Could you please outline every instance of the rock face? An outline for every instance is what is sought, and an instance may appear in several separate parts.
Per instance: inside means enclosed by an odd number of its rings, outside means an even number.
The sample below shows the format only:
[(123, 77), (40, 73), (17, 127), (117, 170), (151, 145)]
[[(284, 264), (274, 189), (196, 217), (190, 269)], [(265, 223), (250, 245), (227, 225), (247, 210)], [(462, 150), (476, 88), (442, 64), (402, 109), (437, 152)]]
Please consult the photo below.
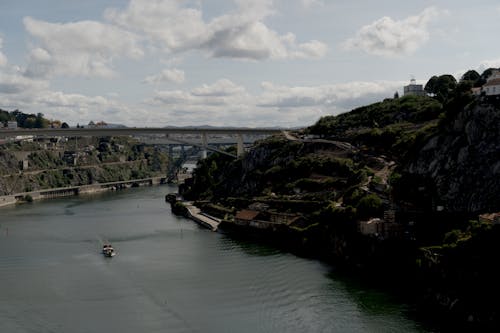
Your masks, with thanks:
[(69, 142), (62, 140), (55, 142), (48, 140), (29, 142), (12, 142), (0, 145), (0, 196), (51, 188), (85, 185), (100, 183), (138, 179), (165, 175), (169, 163), (167, 155), (152, 147), (146, 147), (127, 138), (78, 138), (78, 151), (74, 151), (76, 144), (73, 140)]
[(458, 113), (456, 117), (445, 125), (443, 129), (429, 139), (426, 143), (413, 157), (405, 167), (404, 171), (411, 176), (415, 176), (421, 180), (417, 185), (432, 195), (434, 205), (441, 205), (446, 210), (452, 212), (466, 212), (473, 213), (500, 210), (500, 176), (500, 110), (490, 105), (478, 105)]

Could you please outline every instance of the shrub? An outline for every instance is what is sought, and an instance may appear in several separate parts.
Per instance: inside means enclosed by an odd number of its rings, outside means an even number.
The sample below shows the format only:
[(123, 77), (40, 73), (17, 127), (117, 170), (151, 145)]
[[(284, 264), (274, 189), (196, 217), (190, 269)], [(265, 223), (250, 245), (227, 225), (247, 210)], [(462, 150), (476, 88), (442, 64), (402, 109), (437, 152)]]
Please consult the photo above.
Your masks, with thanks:
[(373, 194), (368, 194), (361, 198), (356, 208), (359, 216), (363, 218), (378, 216), (382, 215), (383, 209), (383, 204), (381, 199), (377, 195)]

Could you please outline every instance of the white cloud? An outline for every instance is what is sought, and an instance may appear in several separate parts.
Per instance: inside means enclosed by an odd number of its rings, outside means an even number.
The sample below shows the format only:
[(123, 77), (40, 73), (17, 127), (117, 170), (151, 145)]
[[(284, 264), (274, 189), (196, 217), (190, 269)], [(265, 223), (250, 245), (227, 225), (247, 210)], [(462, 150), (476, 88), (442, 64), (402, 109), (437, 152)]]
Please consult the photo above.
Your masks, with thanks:
[(229, 96), (234, 95), (241, 94), (245, 92), (245, 88), (237, 85), (231, 81), (227, 79), (220, 79), (213, 84), (209, 85), (204, 84), (200, 87), (193, 90), (192, 93), (195, 96)]
[[(59, 75), (109, 78), (117, 76), (113, 63), (118, 58), (140, 59), (144, 53), (142, 47), (147, 45), (152, 50), (160, 49), (169, 53), (195, 50), (207, 52), (210, 56), (256, 60), (298, 58), (321, 58), (326, 54), (327, 45), (321, 41), (313, 40), (300, 43), (292, 32), (282, 35), (267, 26), (263, 21), (274, 13), (271, 0), (246, 1), (235, 0), (236, 8), (231, 12), (218, 16), (207, 22), (203, 18), (203, 13), (199, 7), (193, 7), (191, 1), (165, 0), (131, 0), (125, 9), (107, 9), (104, 14), (107, 23), (92, 21), (81, 21), (66, 23), (51, 23), (28, 17), (23, 18), (24, 27), (33, 39), (28, 59), (26, 76), (46, 78)], [(184, 81), (183, 74), (175, 69), (145, 78), (145, 82), (157, 83), (165, 80), (178, 83)], [(0, 52), (0, 65), (6, 64), (6, 58)]]
[(215, 106), (232, 106), (243, 103), (243, 102), (248, 103), (249, 96), (244, 87), (238, 85), (227, 79), (221, 79), (210, 85), (205, 84), (190, 91), (172, 90), (160, 91), (156, 92), (152, 100), (147, 101), (147, 103), (157, 105), (163, 105), (176, 106), (180, 108), (196, 106), (206, 107)]
[(7, 63), (7, 58), (2, 52), (3, 40), (1, 36), (0, 37), (0, 67), (2, 67), (6, 65)]
[(292, 126), (312, 124), (322, 116), (328, 114), (336, 114), (392, 96), (399, 89), (403, 86), (405, 82), (391, 82), (387, 81), (373, 82), (352, 82), (344, 84), (313, 86), (285, 86), (263, 81), (261, 86), (262, 92), (257, 95), (250, 95), (245, 88), (225, 79), (221, 79), (212, 84), (203, 85), (190, 91), (175, 90), (161, 91), (156, 92), (153, 98), (145, 102), (151, 106), (163, 110), (165, 119), (175, 119), (177, 124), (201, 124), (247, 126)]
[(175, 51), (189, 48), (199, 44), (206, 39), (207, 33), (205, 25), (202, 17), (202, 13), (199, 9), (181, 7), (182, 1), (170, 0), (131, 0), (126, 10), (110, 9), (106, 10), (105, 16), (109, 21), (126, 29), (139, 31), (155, 41), (160, 41), (167, 50), (171, 51)]
[(159, 43), (166, 52), (180, 52), (190, 50), (204, 50), (214, 57), (224, 57), (256, 60), (273, 59), (321, 57), (326, 53), (327, 45), (315, 40), (303, 43), (296, 43), (294, 35), (290, 33), (282, 35), (268, 27), (264, 22), (265, 18), (273, 14), (272, 1), (268, 0), (250, 1), (235, 0), (237, 7), (233, 12), (213, 18), (210, 22), (204, 22), (202, 10), (195, 8), (185, 7), (190, 3), (174, 0), (131, 0), (128, 7), (123, 11), (116, 9), (108, 9), (105, 14), (106, 19), (110, 22), (128, 30), (135, 31), (146, 36), (154, 43)]
[(402, 20), (397, 21), (389, 17), (384, 17), (368, 25), (364, 26), (357, 32), (356, 36), (345, 41), (342, 46), (346, 49), (359, 49), (371, 54), (386, 56), (395, 56), (412, 53), (426, 43), (429, 38), (428, 24), (434, 19), (443, 13), (435, 7), (429, 7), (419, 14)]
[(66, 93), (59, 91), (53, 91), (48, 90), (32, 90), (30, 93), (20, 92), (16, 94), (6, 95), (0, 94), (0, 105), (22, 110), (23, 111), (29, 113), (43, 112), (48, 119), (58, 119), (73, 125), (79, 124), (86, 124), (91, 120), (103, 120), (108, 122), (112, 122), (133, 124), (133, 118), (142, 116), (146, 117), (145, 112), (140, 112), (136, 109), (132, 109), (115, 100), (101, 96), (88, 96), (80, 94)]
[(301, 5), (306, 8), (310, 8), (316, 6), (323, 6), (324, 4), (322, 0), (300, 0)]
[(266, 107), (293, 108), (310, 107), (319, 107), (326, 111), (330, 109), (334, 111), (345, 110), (388, 97), (390, 97), (399, 89), (404, 85), (400, 82), (384, 81), (378, 82), (352, 82), (341, 84), (306, 87), (293, 87), (276, 85), (269, 82), (263, 82), (262, 85), (264, 92), (259, 99), (259, 106)]
[(145, 119), (149, 116), (146, 111), (139, 108), (131, 108), (114, 99), (101, 96), (88, 96), (80, 94), (65, 93), (58, 91), (46, 91), (42, 94), (38, 94), (32, 104), (35, 108), (50, 110), (50, 114), (45, 115), (51, 118), (67, 122), (74, 125), (78, 124), (86, 124), (91, 120), (102, 120), (112, 123), (125, 123), (132, 126), (138, 123), (143, 124), (139, 119)]
[(481, 62), (478, 68), (480, 74), (487, 69), (492, 68), (500, 68), (500, 58), (496, 59), (493, 59), (485, 60)]
[(40, 112), (44, 113), (47, 118), (53, 119), (57, 119), (76, 125), (77, 122), (85, 124), (94, 119), (119, 122), (123, 119), (129, 122), (137, 115), (145, 116), (145, 112), (140, 113), (135, 109), (131, 109), (115, 99), (99, 96), (88, 96), (76, 93), (67, 93), (59, 91), (54, 91), (50, 89), (50, 85), (48, 80), (34, 78), (23, 75), (25, 70), (14, 67), (5, 67), (0, 70), (0, 107), (6, 109), (19, 109), (27, 113), (36, 113)]
[(139, 44), (139, 40), (136, 35), (113, 26), (93, 21), (84, 21), (62, 24), (45, 22), (26, 16), (23, 21), (26, 29), (36, 40), (36, 45), (31, 51), (29, 58), (29, 63), (26, 74), (30, 76), (41, 77), (49, 77), (53, 75), (111, 77), (115, 75), (112, 65), (114, 59), (122, 56), (135, 59), (139, 58), (144, 54)]
[(38, 112), (42, 109), (47, 117), (64, 121), (73, 124), (85, 124), (92, 120), (102, 120), (113, 123), (121, 123), (131, 126), (160, 126), (164, 124), (187, 125), (263, 126), (305, 126), (313, 123), (325, 114), (337, 114), (359, 106), (374, 102), (390, 96), (403, 86), (404, 82), (353, 82), (342, 84), (311, 86), (287, 86), (266, 82), (261, 85), (262, 91), (258, 94), (251, 94), (242, 86), (227, 79), (220, 79), (210, 84), (204, 84), (189, 90), (171, 90), (157, 91), (149, 100), (145, 101), (145, 106), (135, 105), (128, 106), (116, 100), (116, 95), (94, 96), (50, 90), (47, 80), (37, 80), (23, 76), (21, 70), (0, 76), (0, 105), (21, 109), (26, 112)]
[(27, 77), (24, 76), (16, 70), (6, 69), (0, 73), (0, 95), (15, 95), (25, 93), (29, 94), (29, 93), (47, 89), (49, 85), (49, 82), (45, 80), (40, 80)]
[(295, 43), (295, 39), (294, 37), (290, 48), (295, 48), (295, 50), (291, 52), (291, 58), (321, 58), (326, 55), (327, 51), (327, 45), (317, 40), (313, 40), (309, 42), (296, 45)]
[(165, 82), (181, 83), (185, 81), (185, 75), (184, 71), (176, 69), (165, 69), (158, 74), (156, 75), (152, 75), (147, 77), (142, 81), (145, 83), (151, 84), (155, 84)]

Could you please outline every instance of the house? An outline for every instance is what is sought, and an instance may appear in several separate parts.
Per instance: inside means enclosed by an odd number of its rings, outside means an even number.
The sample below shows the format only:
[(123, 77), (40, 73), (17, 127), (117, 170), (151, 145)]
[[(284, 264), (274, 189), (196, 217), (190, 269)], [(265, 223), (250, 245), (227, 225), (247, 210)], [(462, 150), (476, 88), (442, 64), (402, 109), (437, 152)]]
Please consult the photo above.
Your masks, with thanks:
[(426, 93), (423, 88), (423, 85), (419, 84), (416, 84), (416, 80), (415, 79), (411, 79), (410, 84), (406, 86), (404, 86), (404, 96), (411, 95), (425, 96), (427, 94)]
[(258, 211), (267, 211), (269, 209), (269, 205), (264, 203), (258, 202), (257, 202), (250, 204), (248, 207), (248, 209)]
[(365, 221), (358, 221), (358, 230), (361, 234), (369, 236), (376, 236), (382, 239), (397, 238), (401, 238), (403, 231), (402, 225), (398, 223), (385, 221), (379, 218), (372, 218)]
[(482, 87), (475, 87), (471, 88), (471, 90), (472, 94), (476, 96), (480, 96), (482, 92)]
[(269, 221), (275, 223), (287, 224), (288, 225), (296, 220), (301, 215), (293, 214), (281, 213), (269, 212)]
[(374, 218), (364, 221), (359, 221), (358, 224), (358, 229), (361, 234), (366, 235), (372, 235), (381, 234), (382, 232), (383, 220), (379, 218)]
[(494, 70), (490, 76), (488, 77), (487, 81), (482, 87), (482, 92), (484, 92), (486, 96), (489, 96), (500, 95), (500, 70)]
[(89, 127), (87, 128), (108, 128), (108, 124), (106, 122), (102, 121), (100, 121), (96, 123), (94, 121), (90, 121), (87, 126)]
[(479, 215), (479, 221), (483, 223), (490, 223), (494, 225), (500, 225), (500, 212), (496, 212), (498, 213), (488, 213)]
[(234, 223), (241, 226), (247, 226), (258, 229), (268, 229), (277, 230), (287, 225), (293, 224), (295, 226), (299, 226), (299, 227), (304, 225), (304, 218), (301, 216), (293, 214), (276, 213), (272, 212), (260, 211), (249, 209), (244, 209), (237, 212), (234, 218)]
[(237, 212), (234, 218), (234, 220), (235, 224), (242, 225), (249, 225), (251, 221), (257, 220), (261, 212), (259, 211), (245, 209)]

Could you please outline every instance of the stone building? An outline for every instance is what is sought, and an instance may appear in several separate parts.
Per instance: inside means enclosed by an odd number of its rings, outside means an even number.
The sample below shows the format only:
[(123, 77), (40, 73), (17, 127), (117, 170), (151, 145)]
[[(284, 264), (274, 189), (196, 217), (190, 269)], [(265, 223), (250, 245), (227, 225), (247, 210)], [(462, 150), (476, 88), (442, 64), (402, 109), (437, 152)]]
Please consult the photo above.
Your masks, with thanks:
[(404, 86), (404, 96), (411, 95), (425, 96), (427, 94), (426, 93), (423, 88), (423, 85), (419, 84), (417, 84), (415, 79), (411, 79), (410, 84), (406, 86)]

